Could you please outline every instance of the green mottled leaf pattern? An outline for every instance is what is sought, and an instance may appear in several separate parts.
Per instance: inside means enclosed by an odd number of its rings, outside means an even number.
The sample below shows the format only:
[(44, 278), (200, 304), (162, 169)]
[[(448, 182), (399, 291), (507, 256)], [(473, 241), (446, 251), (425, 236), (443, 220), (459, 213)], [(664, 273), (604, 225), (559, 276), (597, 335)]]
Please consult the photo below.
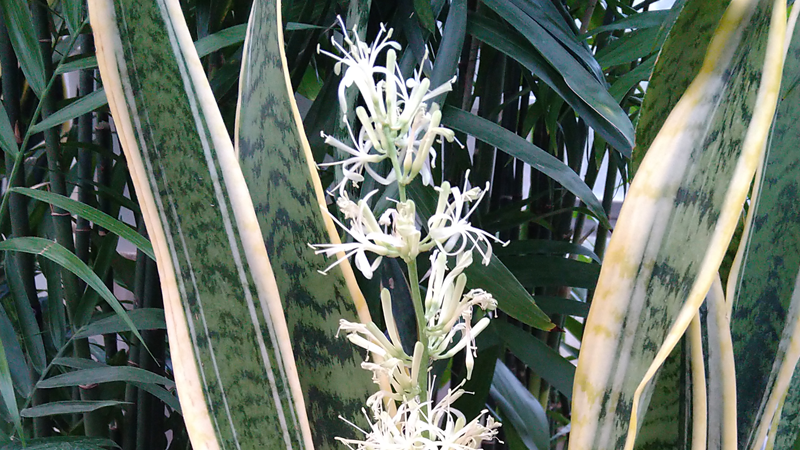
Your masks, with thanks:
[[(794, 324), (786, 323), (796, 276), (800, 267), (800, 205), (797, 200), (800, 196), (800, 129), (797, 125), (797, 118), (800, 111), (800, 49), (800, 34), (795, 30), (786, 63), (778, 108), (753, 218), (749, 241), (731, 318), (731, 331), (733, 336), (736, 367), (739, 446), (753, 447), (751, 432), (763, 403), (772, 391), (772, 378), (783, 361), (784, 351), (778, 348), (785, 327), (792, 328)], [(798, 434), (800, 419), (796, 413), (800, 405), (800, 387), (795, 380), (784, 406), (788, 420), (783, 420), (774, 448), (790, 449)]]
[[(690, 294), (693, 307), (701, 301), (710, 286), (710, 274), (715, 274), (727, 243), (723, 241), (742, 207), (729, 197), (743, 198), (750, 181), (741, 173), (755, 173), (752, 154), (764, 147), (752, 142), (745, 149), (743, 144), (753, 113), (761, 76), (772, 9), (769, 1), (748, 3), (747, 7), (730, 11), (725, 26), (715, 34), (718, 50), (710, 55), (702, 77), (670, 116), (670, 128), (663, 128), (653, 154), (648, 156), (642, 167), (645, 172), (633, 182), (608, 248), (584, 335), (574, 390), (572, 432), (569, 445), (576, 448), (624, 448), (629, 438), (629, 422), (642, 422), (653, 386), (652, 381), (646, 384), (633, 419), (634, 394), (655, 360), (666, 356), (662, 344), (673, 326), (686, 327), (696, 311), (681, 311)], [(747, 163), (747, 172), (735, 171), (740, 158)], [(677, 337), (672, 333), (668, 351)], [(655, 170), (661, 171), (660, 178), (652, 176)]]
[(268, 441), (282, 448), (304, 448), (308, 428), (278, 295), (248, 193), (227, 134), (178, 3), (164, 0), (116, 0), (112, 6), (105, 0), (91, 0), (90, 10), (104, 86), (120, 135), (159, 266), (172, 357), (183, 410), (194, 448), (262, 449)]
[(710, 38), (714, 32), (724, 11), (731, 0), (688, 0), (675, 23), (670, 30), (659, 54), (648, 83), (647, 92), (643, 100), (638, 122), (636, 126), (636, 144), (632, 158), (632, 176), (638, 167), (669, 113), (681, 97), (700, 69)]
[(293, 104), (281, 56), (280, 22), (275, 1), (257, 0), (252, 8), (241, 78), (237, 131), (237, 144), (243, 172), (248, 184), (283, 303), (301, 382), (308, 407), (315, 447), (319, 449), (334, 449), (341, 445), (333, 439), (337, 436), (356, 436), (357, 431), (340, 419), (340, 415), (350, 420), (361, 420), (361, 409), (369, 393), (374, 390), (369, 373), (359, 367), (363, 357), (346, 339), (335, 337), (340, 319), (357, 320), (353, 299), (340, 269), (332, 270), (327, 276), (317, 273), (331, 263), (315, 253), (307, 244), (331, 242), (331, 237), (326, 230), (323, 215), (315, 166)]

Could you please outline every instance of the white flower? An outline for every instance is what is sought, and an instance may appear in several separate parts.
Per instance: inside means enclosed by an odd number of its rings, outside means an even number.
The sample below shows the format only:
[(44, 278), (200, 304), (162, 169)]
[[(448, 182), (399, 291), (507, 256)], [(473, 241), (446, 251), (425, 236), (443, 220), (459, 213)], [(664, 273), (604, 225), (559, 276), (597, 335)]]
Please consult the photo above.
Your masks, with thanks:
[(450, 390), (439, 403), (434, 405), (430, 397), (426, 402), (409, 401), (400, 405), (394, 415), (384, 409), (381, 401), (371, 404), (371, 417), (364, 412), (370, 424), (369, 431), (358, 430), (365, 434), (364, 440), (336, 438), (353, 450), (467, 450), (481, 448), (482, 441), (490, 441), (496, 437), (500, 424), (494, 421), (492, 417), (487, 415), (487, 410), (483, 410), (480, 415), (468, 423), (464, 415), (452, 407), (453, 403), (466, 392), (459, 387), (455, 390)]
[[(489, 233), (471, 225), (469, 218), (476, 209), (478, 204), (488, 190), (489, 183), (484, 190), (476, 187), (462, 193), (458, 187), (451, 188), (449, 182), (444, 182), (441, 187), (436, 188), (439, 192), (438, 201), (436, 211), (428, 221), (429, 232), (428, 236), (442, 252), (450, 256), (457, 255), (476, 248), (482, 256), (482, 263), (487, 266), (491, 260), (492, 249), (490, 240), (506, 245), (508, 244)], [(474, 203), (470, 209), (466, 205), (470, 202)], [(452, 201), (449, 200), (452, 194)]]
[[(434, 164), (436, 153), (432, 148), (437, 139), (455, 140), (453, 131), (440, 126), (441, 114), (437, 105), (428, 106), (427, 101), (451, 89), (456, 77), (431, 90), (430, 80), (422, 77), (421, 70), (416, 70), (413, 78), (405, 80), (396, 63), (396, 50), (401, 49), (398, 43), (390, 40), (392, 31), (381, 28), (374, 44), (367, 46), (353, 30), (353, 40), (339, 17), (343, 33), (343, 45), (332, 39), (332, 44), (343, 56), (338, 56), (318, 48), (319, 52), (329, 56), (337, 61), (334, 69), (337, 74), (345, 67), (338, 93), (344, 121), (348, 128), (346, 89), (354, 85), (358, 88), (367, 108), (357, 107), (355, 111), (361, 126), (357, 140), (350, 130), (354, 148), (325, 135), (327, 143), (353, 156), (341, 162), (327, 163), (319, 166), (342, 165), (345, 177), (336, 187), (341, 191), (349, 180), (355, 185), (363, 181), (362, 170), (366, 170), (379, 182), (386, 185), (398, 180), (403, 185), (409, 184), (417, 174), (421, 174), (424, 185), (432, 184), (431, 168)], [(381, 177), (370, 168), (368, 164), (378, 162), (388, 156), (394, 159), (393, 170), (387, 177)], [(386, 67), (376, 65), (377, 56), (386, 50)]]
[(379, 176), (369, 165), (371, 163), (378, 163), (386, 158), (386, 154), (375, 154), (370, 152), (373, 148), (372, 140), (366, 139), (368, 133), (363, 128), (359, 134), (359, 138), (355, 139), (350, 125), (346, 121), (346, 124), (350, 137), (355, 147), (351, 147), (332, 136), (321, 133), (325, 143), (347, 154), (352, 156), (344, 160), (318, 164), (319, 167), (325, 167), (338, 165), (342, 165), (343, 177), (341, 182), (333, 188), (339, 190), (340, 195), (344, 194), (344, 188), (349, 180), (355, 187), (364, 180), (362, 173), (364, 169), (374, 178), (380, 181), (384, 184), (388, 184), (393, 181)]
[[(319, 244), (311, 245), (316, 254), (324, 254), (329, 257), (343, 253), (337, 260), (321, 273), (326, 273), (332, 268), (351, 256), (355, 255), (356, 266), (364, 275), (367, 279), (371, 279), (381, 260), (380, 256), (398, 257), (399, 255), (395, 248), (402, 246), (402, 241), (390, 235), (386, 234), (376, 220), (368, 205), (368, 199), (378, 191), (373, 191), (357, 203), (350, 201), (345, 192), (336, 202), (345, 216), (345, 220), (349, 220), (350, 226), (348, 227), (341, 223), (334, 215), (330, 214), (335, 223), (344, 230), (353, 238), (354, 242), (346, 242), (338, 244)], [(379, 256), (371, 265), (366, 256), (367, 250)]]
[(466, 359), (467, 379), (470, 379), (476, 354), (475, 338), (489, 325), (489, 317), (484, 317), (473, 327), (471, 322), (473, 307), (477, 306), (486, 311), (494, 311), (497, 306), (496, 300), (489, 294), (482, 290), (474, 289), (464, 294), (467, 276), (462, 272), (472, 263), (472, 252), (461, 253), (457, 258), (455, 267), (448, 272), (446, 265), (447, 261), (446, 253), (434, 252), (432, 259), (433, 264), (431, 269), (425, 301), (426, 332), (428, 336), (430, 357), (435, 360), (451, 358), (461, 350), (466, 348)]

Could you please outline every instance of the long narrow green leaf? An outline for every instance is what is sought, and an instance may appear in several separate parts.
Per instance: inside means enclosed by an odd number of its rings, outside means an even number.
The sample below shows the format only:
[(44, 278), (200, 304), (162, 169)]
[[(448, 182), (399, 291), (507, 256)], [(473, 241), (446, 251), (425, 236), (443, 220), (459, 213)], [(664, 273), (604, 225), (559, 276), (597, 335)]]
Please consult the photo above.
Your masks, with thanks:
[(605, 47), (602, 51), (598, 52), (597, 57), (598, 62), (604, 67), (610, 67), (630, 63), (647, 56), (658, 50), (658, 39), (660, 30), (657, 28), (650, 28), (648, 29), (629, 33)]
[(339, 236), (327, 213), (324, 191), (317, 175), (315, 164), (306, 140), (288, 77), (279, 17), (280, 6), (274, 1), (258, 0), (253, 3), (241, 74), (236, 143), (244, 176), (248, 184), (267, 251), (271, 256), (275, 278), (288, 324), (310, 420), (314, 425), (312, 432), (315, 449), (337, 449), (341, 444), (334, 440), (336, 436), (356, 438), (358, 432), (339, 417), (361, 424), (364, 401), (375, 388), (368, 372), (359, 367), (363, 357), (347, 340), (336, 337), (340, 319), (369, 322), (369, 314), (350, 265), (345, 263), (326, 275), (318, 273), (330, 264), (321, 255), (315, 255), (309, 244), (335, 242)]
[(491, 397), (498, 405), (503, 414), (509, 420), (503, 426), (512, 426), (529, 450), (549, 449), (549, 424), (543, 408), (539, 402), (501, 361), (497, 360), (491, 390)]
[[(24, 288), (18, 265), (10, 258), (5, 258), (5, 274), (11, 295), (14, 301), (15, 314), (23, 341), (22, 343), (31, 364), (35, 371), (39, 373), (45, 368), (46, 362), (46, 357), (43, 339), (42, 338), (42, 332), (34, 310)], [(59, 310), (55, 305), (51, 310)]]
[[(623, 128), (628, 128), (630, 122), (614, 99), (605, 99), (606, 107), (599, 107), (600, 103), (585, 95), (581, 95), (573, 89), (562, 74), (537, 52), (533, 46), (518, 33), (513, 32), (495, 21), (476, 14), (470, 14), (467, 31), (476, 38), (514, 59), (553, 89), (583, 118), (605, 139), (612, 142), (621, 122)], [(623, 147), (622, 152), (628, 154)]]
[(600, 33), (612, 31), (632, 29), (643, 29), (657, 27), (662, 25), (670, 12), (661, 10), (659, 11), (646, 11), (628, 16), (623, 19), (617, 20), (609, 24), (593, 28), (580, 37), (587, 38)]
[[(112, 333), (118, 333), (130, 330), (127, 325), (117, 314), (91, 322), (75, 333), (75, 338), (80, 338)], [(128, 313), (129, 317), (137, 329), (141, 331), (143, 330), (166, 329), (166, 323), (163, 309), (153, 308), (139, 308), (133, 310)]]
[(310, 448), (310, 429), (278, 290), (250, 196), (223, 121), (178, 3), (165, 0), (90, 0), (89, 7), (101, 75), (159, 267), (172, 360), (189, 435), (195, 448), (257, 448), (270, 441), (281, 447)]
[(34, 237), (21, 237), (6, 240), (0, 243), (0, 250), (15, 251), (37, 255), (47, 258), (65, 269), (73, 273), (98, 293), (127, 325), (137, 338), (142, 339), (141, 336), (122, 305), (101, 279), (81, 260), (62, 246), (51, 240)]
[(11, 42), (22, 70), (28, 83), (36, 95), (41, 98), (47, 82), (44, 67), (44, 61), (33, 25), (28, 1), (8, 0), (0, 0), (0, 4)]
[(31, 377), (26, 358), (15, 332), (13, 325), (9, 319), (1, 303), (0, 305), (0, 340), (2, 343), (8, 363), (9, 372), (16, 390), (20, 393), (22, 397), (26, 398), (30, 395), (33, 385), (33, 380)]
[[(730, 240), (766, 140), (775, 105), (782, 64), (783, 33), (786, 19), (778, 0), (773, 13), (771, 1), (738, 1), (728, 10), (714, 36), (701, 71), (662, 127), (630, 188), (607, 251), (585, 330), (575, 382), (570, 442), (571, 448), (633, 448), (636, 433), (646, 410), (653, 377), (689, 325), (713, 281)], [(769, 32), (769, 59), (765, 59)]]
[[(493, 254), (489, 265), (474, 264), (466, 268), (465, 271), (470, 287), (484, 289), (498, 299), (498, 307), (513, 318), (533, 327), (544, 330), (549, 330), (554, 327), (549, 318), (537, 305), (530, 293), (513, 275), (497, 256)], [(409, 196), (415, 200), (417, 213), (423, 218), (422, 222), (427, 225), (427, 219), (435, 213), (437, 195), (432, 187), (423, 185), (418, 180), (408, 186)], [(381, 207), (377, 206), (376, 211)]]
[(0, 395), (4, 403), (0, 407), (4, 406), (19, 435), (24, 437), (19, 409), (18, 409), (16, 396), (14, 390), (13, 382), (8, 361), (6, 356), (5, 347), (2, 341), (0, 341)]
[[(800, 59), (800, 30), (795, 29), (787, 58), (776, 116), (759, 191), (751, 203), (753, 217), (750, 222), (749, 239), (742, 263), (731, 319), (731, 331), (733, 335), (736, 366), (739, 445), (751, 448), (755, 445), (753, 430), (763, 418), (761, 408), (773, 391), (775, 379), (784, 365), (793, 363), (786, 360), (787, 339), (794, 328), (790, 314), (795, 277), (800, 267), (800, 207), (796, 199), (800, 192), (800, 129), (797, 125), (797, 118), (800, 111)], [(789, 449), (797, 437), (800, 417), (792, 413), (800, 410), (800, 399), (796, 393), (800, 385), (795, 384), (791, 387), (795, 392), (784, 402), (785, 420), (781, 421), (780, 430), (776, 437), (775, 449)]]
[(528, 164), (532, 167), (553, 179), (584, 202), (591, 211), (601, 218), (601, 222), (608, 224), (608, 220), (602, 205), (591, 190), (571, 168), (561, 161), (512, 132), (496, 124), (475, 115), (453, 107), (447, 106), (443, 110), (442, 123), (458, 131), (467, 133), (484, 142), (491, 145)]
[(14, 131), (8, 117), (4, 104), (0, 101), (0, 149), (7, 154), (7, 157), (15, 157), (18, 151), (18, 147)]
[(155, 255), (149, 241), (135, 230), (126, 224), (112, 217), (105, 213), (85, 204), (51, 192), (27, 188), (12, 188), (12, 191), (56, 206), (65, 210), (73, 214), (87, 219), (117, 235), (127, 240), (148, 256), (155, 260)]
[(171, 386), (175, 383), (164, 377), (155, 374), (149, 371), (133, 367), (118, 366), (108, 366), (106, 367), (98, 367), (78, 370), (54, 376), (41, 381), (37, 385), (38, 388), (52, 388), (85, 385), (95, 383), (122, 382), (134, 382), (156, 384), (167, 386)]
[[(539, 51), (541, 55), (560, 75), (572, 91), (590, 106), (605, 116), (613, 127), (604, 138), (621, 153), (629, 156), (633, 147), (634, 129), (626, 114), (608, 93), (603, 81), (597, 76), (602, 77), (602, 73), (598, 70), (590, 72), (585, 65), (578, 61), (572, 52), (576, 51), (577, 46), (569, 49), (562, 46), (568, 39), (559, 40), (550, 34), (552, 28), (547, 30), (538, 22), (527, 15), (516, 3), (521, 1), (482, 0), (484, 4), (496, 12), (513, 26)], [(589, 55), (596, 66), (593, 56)], [(586, 64), (586, 59), (581, 60)]]
[(51, 402), (36, 406), (24, 409), (20, 413), (22, 417), (30, 418), (50, 416), (62, 414), (72, 414), (92, 412), (102, 408), (113, 406), (118, 406), (127, 404), (126, 402), (113, 400), (102, 400), (94, 401), (87, 400), (83, 401), (59, 401)]
[(571, 401), (575, 367), (555, 350), (533, 335), (509, 323), (498, 321), (493, 325), (497, 334), (513, 354), (540, 376), (567, 397)]
[(25, 443), (14, 442), (2, 447), (2, 450), (104, 450), (108, 448), (116, 448), (117, 444), (112, 440), (104, 438), (99, 438), (80, 436), (60, 436), (56, 437), (30, 439)]
[(43, 120), (30, 127), (30, 133), (36, 133), (59, 125), (80, 116), (94, 111), (107, 104), (107, 99), (104, 89), (99, 89), (71, 103), (67, 106), (53, 113)]

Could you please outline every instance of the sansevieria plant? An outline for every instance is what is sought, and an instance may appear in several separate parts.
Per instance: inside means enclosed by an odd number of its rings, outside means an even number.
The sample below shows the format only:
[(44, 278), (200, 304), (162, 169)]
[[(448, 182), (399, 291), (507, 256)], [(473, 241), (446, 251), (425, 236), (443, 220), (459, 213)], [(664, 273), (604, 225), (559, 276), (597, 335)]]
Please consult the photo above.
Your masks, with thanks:
[[(678, 0), (667, 10), (649, 10), (654, 2), (546, 0), (347, 0), (87, 0), (32, 1), (0, 0), (0, 143), (6, 168), (0, 214), (2, 269), (0, 287), (0, 449), (34, 448), (213, 449), (309, 448), (396, 449), (792, 449), (800, 446), (800, 383), (797, 376), (800, 293), (800, 127), (800, 34), (795, 32), (799, 10), (787, 0)], [(136, 247), (135, 263), (117, 247), (120, 236)], [(132, 211), (136, 228), (119, 221), (120, 211)], [(618, 215), (613, 200), (621, 189), (626, 197)], [(119, 286), (132, 290), (134, 302), (122, 301)]]

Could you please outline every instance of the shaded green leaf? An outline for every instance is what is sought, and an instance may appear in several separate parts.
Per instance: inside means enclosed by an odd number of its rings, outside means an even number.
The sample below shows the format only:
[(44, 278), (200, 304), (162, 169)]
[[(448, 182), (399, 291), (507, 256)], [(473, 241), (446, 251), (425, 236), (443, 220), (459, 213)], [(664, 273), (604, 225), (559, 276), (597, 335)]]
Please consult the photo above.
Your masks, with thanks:
[(469, 134), (482, 141), (497, 148), (522, 161), (556, 181), (583, 201), (589, 209), (600, 217), (602, 223), (608, 224), (608, 220), (602, 205), (591, 190), (575, 172), (567, 165), (545, 151), (512, 132), (494, 123), (475, 115), (453, 107), (447, 106), (443, 110), (442, 123), (456, 130)]
[(99, 89), (89, 94), (74, 101), (65, 107), (53, 113), (43, 120), (30, 127), (29, 133), (36, 133), (56, 126), (80, 116), (96, 110), (106, 105), (107, 101), (106, 95), (104, 89)]
[(62, 246), (53, 241), (35, 237), (10, 238), (0, 243), (0, 250), (16, 251), (43, 256), (76, 275), (93, 289), (95, 289), (109, 305), (125, 322), (136, 337), (144, 341), (123, 307), (101, 279), (81, 260)]
[[(88, 324), (82, 328), (75, 334), (75, 338), (80, 338), (104, 334), (125, 332), (130, 330), (128, 324), (117, 315), (114, 315), (98, 319)], [(128, 316), (138, 330), (166, 329), (166, 323), (163, 309), (153, 308), (138, 308), (128, 312)]]
[(127, 402), (112, 400), (101, 400), (95, 401), (85, 400), (83, 401), (55, 401), (36, 406), (23, 409), (20, 413), (22, 417), (30, 418), (50, 416), (62, 414), (72, 414), (92, 412), (102, 408), (113, 406), (118, 406), (128, 404)]
[(47, 82), (44, 66), (44, 61), (32, 21), (31, 13), (27, 1), (13, 0), (0, 0), (0, 5), (12, 45), (26, 79), (37, 97), (41, 98)]
[(26, 398), (30, 395), (33, 385), (33, 381), (28, 367), (26, 358), (16, 334), (13, 326), (4, 309), (2, 304), (0, 304), (0, 341), (3, 345), (8, 365), (9, 372), (16, 390), (21, 394), (21, 396)]
[(414, 10), (419, 21), (419, 22), (428, 32), (433, 33), (435, 29), (435, 20), (430, 0), (413, 0)]
[(134, 382), (154, 384), (158, 384), (166, 386), (173, 386), (174, 382), (166, 378), (145, 370), (133, 367), (115, 366), (108, 366), (106, 367), (97, 367), (79, 370), (57, 375), (41, 381), (37, 385), (38, 388), (50, 388), (85, 385), (96, 383), (121, 382)]
[(3, 403), (0, 407), (4, 406), (7, 413), (14, 425), (17, 431), (20, 435), (24, 435), (23, 433), (21, 418), (14, 389), (12, 377), (5, 350), (5, 344), (0, 339), (0, 397), (2, 397)]
[(9, 120), (4, 104), (0, 101), (0, 149), (7, 154), (7, 157), (14, 158), (18, 152), (18, 148), (14, 131), (12, 125)]
[(609, 24), (593, 28), (580, 37), (587, 38), (600, 33), (605, 32), (630, 29), (637, 30), (657, 27), (661, 27), (671, 12), (667, 10), (657, 10), (655, 11), (644, 11), (615, 21)]
[(614, 99), (598, 84), (592, 79), (582, 85), (573, 86), (564, 76), (536, 51), (535, 47), (518, 34), (492, 20), (470, 13), (467, 31), (473, 36), (514, 59), (553, 89), (608, 142), (617, 143), (617, 150), (629, 156), (633, 138), (621, 136), (633, 134), (633, 128), (627, 116)]
[(144, 237), (128, 225), (91, 206), (51, 192), (27, 188), (12, 188), (12, 191), (59, 207), (71, 213), (87, 219), (121, 237), (127, 240), (152, 259), (155, 260), (153, 249), (148, 239)]
[(575, 366), (564, 358), (555, 350), (533, 335), (509, 323), (500, 321), (493, 321), (494, 330), (511, 352), (532, 370), (571, 400), (575, 370)]
[(502, 362), (497, 360), (490, 395), (497, 404), (503, 415), (507, 420), (503, 426), (512, 426), (529, 450), (548, 449), (550, 436), (549, 425), (545, 412), (539, 402)]

